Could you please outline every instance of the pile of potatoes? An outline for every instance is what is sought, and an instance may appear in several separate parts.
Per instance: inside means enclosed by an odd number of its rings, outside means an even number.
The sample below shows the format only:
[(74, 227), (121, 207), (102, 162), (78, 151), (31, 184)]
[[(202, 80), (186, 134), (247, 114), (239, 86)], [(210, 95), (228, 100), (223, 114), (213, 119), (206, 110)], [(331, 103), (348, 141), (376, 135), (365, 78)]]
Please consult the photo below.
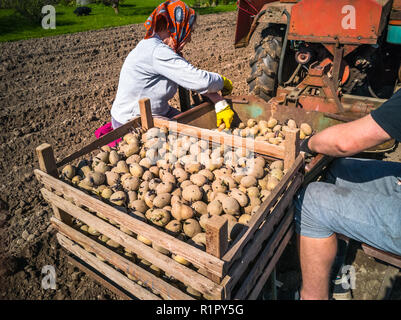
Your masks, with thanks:
[[(295, 120), (291, 119), (286, 120), (284, 123), (280, 124), (278, 120), (270, 116), (269, 120), (263, 120), (257, 121), (254, 119), (250, 119), (245, 123), (241, 122), (237, 128), (226, 129), (224, 122), (219, 128), (215, 129), (218, 131), (243, 137), (243, 138), (250, 137), (254, 138), (257, 141), (265, 141), (271, 144), (280, 145), (284, 140), (285, 136), (284, 129), (294, 129), (298, 128)], [(300, 131), (300, 139), (302, 140), (308, 138), (313, 132), (312, 127), (307, 123), (301, 123), (299, 127)]]
[[(221, 216), (228, 220), (229, 241), (233, 240), (284, 176), (283, 161), (276, 161), (269, 163), (262, 158), (245, 149), (234, 150), (222, 145), (210, 147), (209, 142), (188, 136), (169, 133), (168, 128), (150, 128), (145, 132), (139, 129), (126, 135), (116, 148), (105, 146), (93, 156), (91, 160), (82, 160), (76, 165), (67, 165), (62, 169), (61, 178), (125, 212), (205, 251), (206, 241), (205, 226), (209, 218), (214, 215)], [(160, 274), (161, 270), (140, 257), (121, 247), (115, 242), (90, 227), (77, 222), (78, 227), (114, 249), (148, 267), (156, 274)], [(136, 235), (113, 221), (107, 220), (123, 231), (164, 254), (169, 255), (179, 263), (190, 266), (189, 262), (182, 257), (173, 254), (140, 235)], [(97, 213), (98, 217), (108, 219)]]

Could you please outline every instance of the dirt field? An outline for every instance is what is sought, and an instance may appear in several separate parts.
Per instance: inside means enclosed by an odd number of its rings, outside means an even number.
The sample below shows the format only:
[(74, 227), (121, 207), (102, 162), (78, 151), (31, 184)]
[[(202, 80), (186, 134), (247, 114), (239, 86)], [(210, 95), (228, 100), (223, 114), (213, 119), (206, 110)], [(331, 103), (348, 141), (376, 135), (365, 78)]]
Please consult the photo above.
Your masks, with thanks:
[[(67, 264), (66, 255), (57, 243), (49, 221), (52, 211), (39, 194), (39, 186), (31, 171), (38, 166), (34, 149), (43, 142), (49, 142), (54, 148), (56, 156), (60, 159), (81, 148), (94, 139), (94, 130), (109, 120), (109, 112), (117, 89), (120, 70), (126, 56), (143, 37), (144, 28), (141, 24), (129, 26), (56, 37), (0, 44), (0, 97), (1, 101), (0, 120), (0, 193), (1, 201), (0, 224), (0, 299), (108, 299), (117, 297), (93, 281), (85, 275)], [(235, 12), (216, 15), (200, 16), (198, 26), (192, 41), (184, 50), (184, 55), (197, 67), (223, 74), (234, 81), (234, 94), (247, 94), (248, 63), (253, 51), (253, 47), (234, 50)], [(357, 288), (353, 296), (358, 299), (375, 299), (377, 289), (383, 279), (385, 266), (374, 261), (355, 248), (356, 256), (352, 262), (357, 271)], [(278, 279), (284, 284), (281, 288), (282, 296), (298, 284), (299, 272), (292, 244), (285, 252), (284, 258), (292, 263), (281, 263), (278, 269)], [(41, 288), (42, 275), (41, 270), (46, 265), (54, 266), (57, 274), (57, 290), (45, 290)], [(401, 156), (398, 150), (387, 158), (401, 162)], [(393, 298), (399, 299), (401, 295), (393, 294)], [(177, 106), (177, 98), (172, 104)]]

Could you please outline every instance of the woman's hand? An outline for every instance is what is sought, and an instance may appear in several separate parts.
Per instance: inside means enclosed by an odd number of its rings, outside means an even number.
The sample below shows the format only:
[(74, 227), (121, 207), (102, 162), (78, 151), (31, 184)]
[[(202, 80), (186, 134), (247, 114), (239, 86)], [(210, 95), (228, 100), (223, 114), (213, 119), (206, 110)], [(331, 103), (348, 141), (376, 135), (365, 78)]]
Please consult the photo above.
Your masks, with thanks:
[(223, 96), (228, 95), (230, 95), (233, 89), (233, 86), (232, 81), (227, 78), (223, 76), (221, 76), (223, 80), (224, 83), (223, 88), (221, 91)]

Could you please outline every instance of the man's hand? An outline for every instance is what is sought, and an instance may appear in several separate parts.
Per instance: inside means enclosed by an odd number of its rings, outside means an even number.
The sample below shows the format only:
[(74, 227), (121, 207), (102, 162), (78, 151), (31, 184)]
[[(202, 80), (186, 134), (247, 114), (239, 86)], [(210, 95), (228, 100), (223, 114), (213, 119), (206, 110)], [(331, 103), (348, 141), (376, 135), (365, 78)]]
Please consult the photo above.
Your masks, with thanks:
[(221, 76), (223, 80), (224, 83), (223, 88), (221, 91), (221, 92), (223, 96), (231, 94), (232, 90), (233, 90), (233, 86), (232, 81), (227, 78), (223, 76)]
[(227, 129), (229, 129), (231, 125), (234, 115), (234, 114), (226, 100), (221, 100), (215, 104), (215, 108), (217, 121), (217, 127), (219, 127), (220, 126), (222, 122), (224, 122)]

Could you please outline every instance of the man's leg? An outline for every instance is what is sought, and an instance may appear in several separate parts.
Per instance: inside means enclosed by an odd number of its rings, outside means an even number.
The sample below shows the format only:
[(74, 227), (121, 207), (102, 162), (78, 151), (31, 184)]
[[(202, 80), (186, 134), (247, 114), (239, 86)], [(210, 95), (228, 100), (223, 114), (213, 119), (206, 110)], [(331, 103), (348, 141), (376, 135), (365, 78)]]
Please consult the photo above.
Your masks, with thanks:
[(297, 233), (301, 235), (300, 244), (300, 255), (304, 290), (305, 297), (301, 296), (302, 299), (321, 297), (323, 292), (327, 292), (329, 272), (336, 253), (336, 239), (333, 233), (339, 233), (377, 248), (398, 254), (401, 252), (401, 201), (398, 187), (394, 188), (395, 196), (385, 195), (379, 192), (368, 192), (364, 190), (348, 188), (327, 183), (315, 182), (308, 185), (298, 196), (295, 202), (296, 208), (295, 220)]
[(299, 238), (299, 252), (303, 283), (300, 294), (302, 300), (328, 300), (330, 270), (337, 252), (337, 242), (336, 235), (333, 234), (327, 238), (313, 238), (300, 235)]

